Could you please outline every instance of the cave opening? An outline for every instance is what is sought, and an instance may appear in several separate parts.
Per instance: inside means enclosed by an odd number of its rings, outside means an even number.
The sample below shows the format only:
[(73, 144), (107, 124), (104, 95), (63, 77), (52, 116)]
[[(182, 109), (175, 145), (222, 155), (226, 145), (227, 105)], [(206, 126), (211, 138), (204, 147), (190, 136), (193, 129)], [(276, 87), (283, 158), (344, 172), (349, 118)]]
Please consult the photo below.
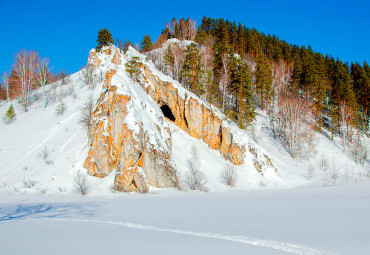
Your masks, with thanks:
[(162, 105), (160, 108), (162, 111), (165, 117), (173, 122), (175, 122), (176, 119), (171, 110), (169, 106), (167, 105)]

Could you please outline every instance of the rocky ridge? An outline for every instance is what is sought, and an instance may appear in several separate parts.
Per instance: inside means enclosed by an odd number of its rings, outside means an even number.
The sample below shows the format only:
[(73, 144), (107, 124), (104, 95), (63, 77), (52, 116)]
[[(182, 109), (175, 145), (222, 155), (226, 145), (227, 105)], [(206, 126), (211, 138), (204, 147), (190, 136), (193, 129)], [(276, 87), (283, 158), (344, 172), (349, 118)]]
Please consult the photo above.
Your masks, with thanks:
[[(243, 165), (247, 159), (253, 162), (254, 168), (261, 173), (268, 169), (276, 170), (268, 156), (251, 141), (244, 132), (226, 119), (218, 110), (200, 99), (192, 93), (186, 90), (177, 82), (159, 72), (152, 63), (146, 61), (145, 56), (130, 48), (124, 56), (115, 46), (104, 47), (101, 52), (90, 51), (88, 64), (105, 74), (105, 79), (100, 97), (95, 110), (92, 115), (93, 122), (90, 137), (90, 149), (84, 165), (89, 174), (99, 177), (104, 177), (116, 170), (114, 189), (124, 191), (147, 192), (149, 185), (157, 187), (173, 187), (177, 185), (178, 179), (176, 172), (176, 167), (171, 157), (171, 134), (165, 119), (172, 122), (195, 138), (203, 140), (211, 149), (216, 150), (226, 159), (236, 165)], [(140, 63), (142, 76), (136, 83), (125, 70), (125, 64), (135, 57)]]

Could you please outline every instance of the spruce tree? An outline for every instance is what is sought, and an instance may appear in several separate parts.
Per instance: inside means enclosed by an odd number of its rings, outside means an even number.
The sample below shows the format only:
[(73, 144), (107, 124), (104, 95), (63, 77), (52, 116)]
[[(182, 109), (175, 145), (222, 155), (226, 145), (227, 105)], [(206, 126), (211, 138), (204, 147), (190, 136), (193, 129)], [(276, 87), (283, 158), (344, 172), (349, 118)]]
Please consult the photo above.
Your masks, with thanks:
[(254, 119), (256, 114), (255, 112), (255, 108), (252, 89), (251, 84), (251, 75), (247, 63), (243, 60), (237, 60), (237, 64), (234, 75), (232, 86), (232, 91), (233, 95), (236, 99), (236, 104), (238, 124), (239, 124), (240, 128), (244, 128), (246, 123), (251, 123)]
[(111, 34), (108, 29), (105, 28), (98, 31), (98, 37), (97, 41), (98, 45), (96, 47), (96, 51), (99, 52), (103, 46), (107, 46), (114, 43), (114, 41)]
[(220, 101), (221, 102), (222, 102), (222, 98), (221, 97), (219, 88), (217, 83), (215, 82), (212, 70), (206, 70), (204, 74), (204, 80), (203, 78), (204, 84), (204, 86), (206, 90), (206, 99), (209, 103), (214, 105), (217, 107), (221, 107)]
[(6, 113), (4, 117), (3, 116), (3, 120), (5, 124), (9, 124), (14, 120), (15, 120), (16, 115), (13, 107), (12, 104), (11, 104)]
[(169, 45), (166, 50), (164, 57), (164, 64), (167, 70), (168, 70), (168, 74), (172, 74), (172, 73), (174, 66), (174, 56), (173, 52), (171, 48), (171, 45)]
[(150, 36), (146, 34), (144, 37), (142, 43), (141, 41), (142, 49), (145, 52), (152, 50), (153, 46)]
[(185, 51), (185, 58), (182, 71), (184, 83), (188, 89), (199, 96), (204, 94), (204, 89), (201, 80), (202, 75), (201, 60), (199, 53), (199, 49), (195, 43), (190, 43), (187, 47)]
[(259, 53), (258, 56), (256, 63), (257, 61), (257, 70), (255, 71), (256, 85), (256, 91), (259, 97), (260, 105), (261, 105), (261, 109), (264, 110), (265, 105), (270, 102), (271, 99), (273, 98), (274, 92), (272, 85), (272, 72), (269, 64), (263, 53)]
[(136, 82), (139, 82), (142, 75), (141, 69), (142, 65), (142, 62), (141, 62), (139, 57), (132, 57), (130, 61), (128, 61), (125, 65), (126, 69), (125, 69), (129, 74), (132, 79)]

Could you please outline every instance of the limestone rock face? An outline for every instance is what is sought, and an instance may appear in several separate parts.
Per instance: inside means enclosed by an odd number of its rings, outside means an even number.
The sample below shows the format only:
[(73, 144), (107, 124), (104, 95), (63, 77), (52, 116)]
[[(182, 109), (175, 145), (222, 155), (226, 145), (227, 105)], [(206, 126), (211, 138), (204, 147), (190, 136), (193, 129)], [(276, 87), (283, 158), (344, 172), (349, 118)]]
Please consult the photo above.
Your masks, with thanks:
[[(107, 69), (102, 92), (98, 100), (96, 108), (92, 114), (92, 121), (90, 137), (90, 148), (86, 159), (84, 165), (90, 175), (102, 178), (116, 171), (114, 187), (116, 190), (128, 192), (147, 192), (150, 185), (161, 188), (168, 187), (173, 187), (177, 185), (177, 175), (176, 170), (171, 158), (171, 138), (170, 133), (159, 114), (154, 112), (153, 120), (157, 123), (153, 132), (152, 127), (147, 127), (145, 123), (145, 119), (140, 119), (141, 116), (133, 113), (145, 111), (145, 102), (141, 101), (134, 102), (134, 100), (140, 100), (140, 98), (136, 98), (121, 92), (116, 85), (112, 81), (116, 73), (116, 69)], [(144, 109), (138, 109), (134, 107), (144, 107)], [(117, 64), (121, 61), (115, 61)], [(131, 123), (135, 124), (134, 128)]]
[(229, 129), (223, 126), (222, 122), (211, 109), (208, 108), (198, 100), (192, 97), (180, 97), (178, 89), (170, 82), (163, 82), (157, 76), (153, 75), (150, 69), (144, 65), (144, 71), (148, 85), (146, 90), (149, 95), (161, 106), (165, 105), (169, 107), (175, 119), (173, 122), (179, 127), (197, 139), (201, 139), (211, 147), (212, 149), (219, 150), (224, 158), (229, 160), (236, 165), (240, 165), (244, 163), (244, 156), (246, 151), (245, 146), (241, 146), (233, 140), (233, 137)]
[(100, 61), (95, 51), (90, 51), (88, 59), (88, 65), (93, 65), (94, 67), (98, 67), (100, 65)]
[(120, 52), (117, 50), (116, 50), (114, 55), (112, 59), (112, 63), (116, 65), (121, 65), (122, 62)]
[(267, 167), (273, 167), (270, 159), (264, 154), (250, 147), (248, 140), (244, 139), (244, 134), (226, 120), (216, 109), (211, 107), (191, 93), (185, 90), (174, 81), (163, 76), (154, 69), (141, 56), (142, 64), (140, 70), (142, 77), (139, 83), (133, 81), (126, 72), (123, 63), (130, 60), (130, 55), (140, 53), (130, 52), (123, 56), (116, 47), (105, 47), (98, 53), (90, 51), (88, 63), (97, 67), (104, 75), (105, 79), (102, 85), (102, 91), (95, 110), (92, 114), (92, 121), (89, 139), (90, 147), (84, 166), (90, 175), (103, 178), (115, 171), (114, 189), (121, 191), (130, 192), (147, 192), (150, 185), (162, 188), (176, 186), (178, 181), (176, 169), (172, 159), (171, 147), (172, 149), (171, 133), (162, 115), (193, 137), (203, 140), (211, 148), (218, 151), (226, 159), (236, 165), (245, 164), (246, 152), (254, 155), (253, 163), (257, 171), (263, 173), (263, 169)]

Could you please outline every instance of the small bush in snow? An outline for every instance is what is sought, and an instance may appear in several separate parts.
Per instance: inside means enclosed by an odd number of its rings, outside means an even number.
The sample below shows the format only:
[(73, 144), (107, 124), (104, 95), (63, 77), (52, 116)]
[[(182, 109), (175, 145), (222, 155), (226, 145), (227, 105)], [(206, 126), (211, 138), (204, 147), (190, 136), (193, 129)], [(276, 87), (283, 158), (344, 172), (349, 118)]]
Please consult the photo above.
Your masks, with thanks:
[(37, 156), (42, 159), (42, 160), (46, 162), (47, 161), (49, 156), (49, 152), (46, 146), (44, 148)]
[(368, 156), (368, 150), (366, 142), (363, 142), (363, 141), (359, 136), (358, 139), (355, 139), (352, 145), (352, 155), (354, 159), (356, 164), (360, 164), (363, 165), (365, 162)]
[(37, 181), (33, 180), (24, 180), (23, 183), (24, 187), (30, 189), (34, 187), (37, 183)]
[(79, 123), (82, 124), (83, 128), (86, 130), (88, 136), (89, 136), (91, 127), (92, 113), (94, 109), (94, 99), (92, 94), (90, 94), (87, 98), (85, 102), (80, 110), (80, 116)]
[(236, 182), (236, 171), (235, 166), (229, 163), (227, 163), (224, 168), (222, 174), (221, 172), (221, 177), (224, 184), (230, 187), (234, 187)]
[(193, 190), (208, 191), (208, 188), (206, 187), (207, 181), (206, 177), (203, 172), (199, 169), (200, 165), (199, 157), (197, 149), (193, 144), (192, 151), (192, 157), (188, 162), (189, 172), (186, 174), (185, 179), (185, 183), (184, 183), (188, 189)]
[(67, 106), (62, 100), (57, 106), (55, 110), (56, 115), (62, 115), (66, 112), (67, 108)]
[(74, 178), (74, 191), (77, 193), (82, 195), (82, 196), (86, 195), (89, 191), (90, 189), (90, 185), (87, 179), (87, 176), (82, 173), (79, 170)]
[(14, 109), (12, 105), (11, 104), (5, 115), (3, 118), (3, 120), (5, 124), (9, 124), (13, 122), (15, 119), (16, 115)]
[(45, 161), (45, 164), (49, 166), (50, 166), (54, 165), (54, 161), (53, 160), (49, 160), (49, 159)]
[(328, 170), (329, 166), (328, 160), (324, 154), (323, 154), (320, 160), (320, 168), (325, 172)]
[(310, 180), (311, 180), (314, 175), (315, 169), (314, 165), (310, 162), (307, 169), (307, 179)]
[[(87, 85), (93, 85), (93, 87), (95, 87), (94, 82), (94, 80), (95, 66), (91, 65), (89, 65), (82, 69), (82, 79), (86, 86)], [(91, 86), (90, 87), (91, 89)]]

